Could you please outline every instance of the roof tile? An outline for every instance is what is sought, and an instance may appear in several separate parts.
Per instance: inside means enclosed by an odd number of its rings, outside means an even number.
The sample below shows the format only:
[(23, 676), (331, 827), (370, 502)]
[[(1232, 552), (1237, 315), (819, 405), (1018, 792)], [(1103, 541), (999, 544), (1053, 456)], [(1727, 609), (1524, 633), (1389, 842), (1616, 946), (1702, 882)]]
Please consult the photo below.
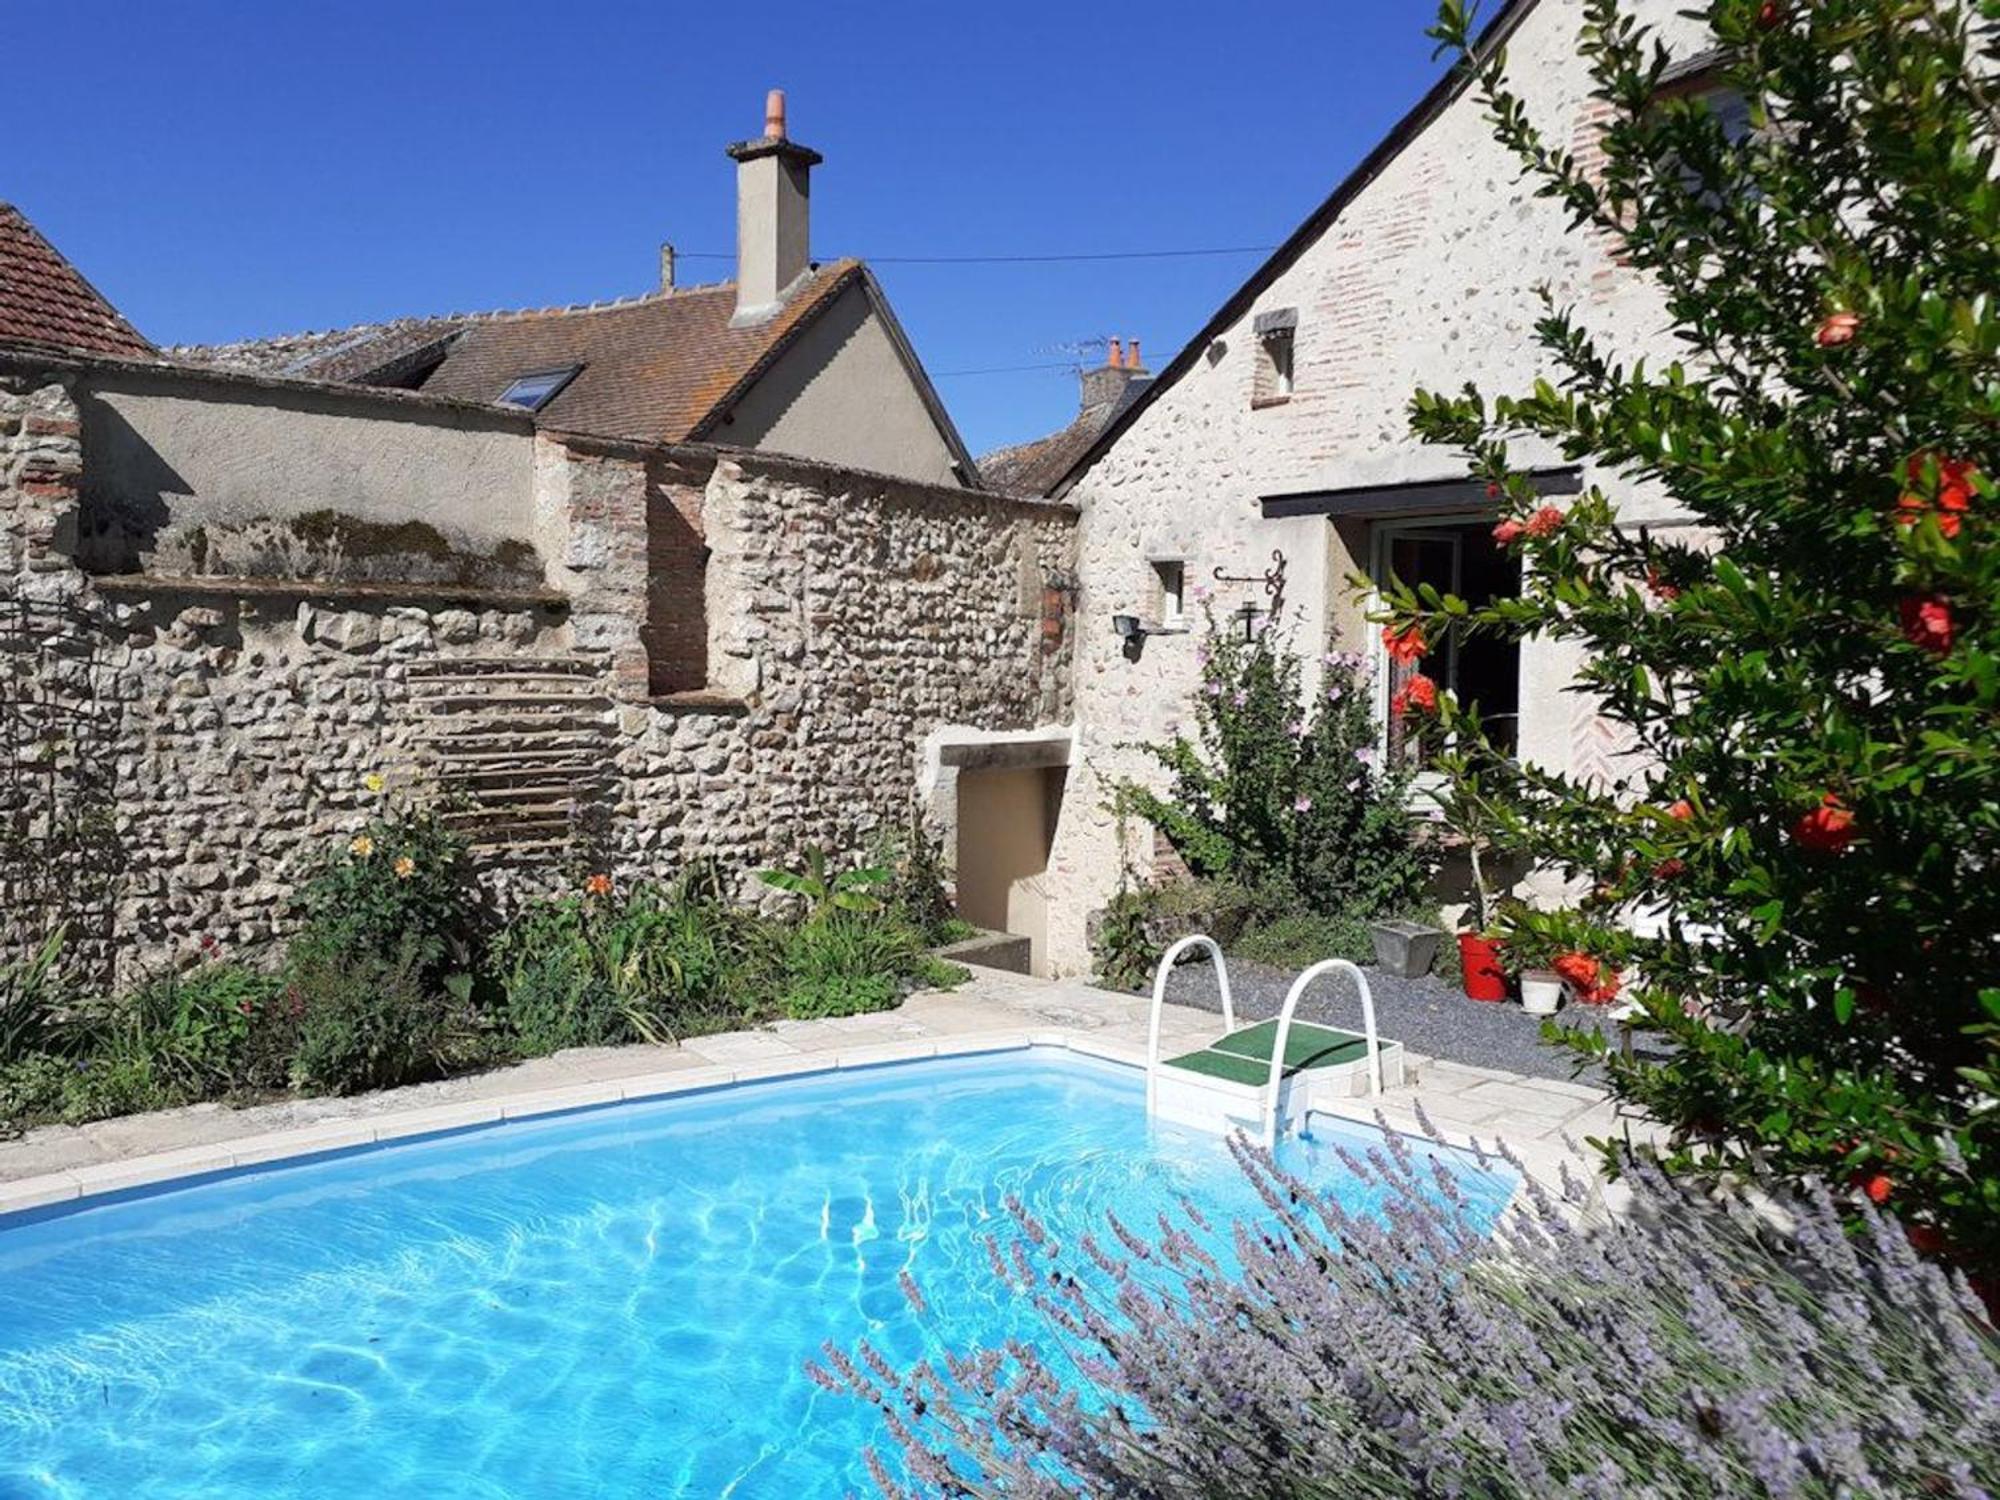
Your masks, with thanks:
[(0, 344), (14, 343), (74, 351), (143, 358), (155, 355), (158, 351), (52, 245), (16, 207), (0, 201)]

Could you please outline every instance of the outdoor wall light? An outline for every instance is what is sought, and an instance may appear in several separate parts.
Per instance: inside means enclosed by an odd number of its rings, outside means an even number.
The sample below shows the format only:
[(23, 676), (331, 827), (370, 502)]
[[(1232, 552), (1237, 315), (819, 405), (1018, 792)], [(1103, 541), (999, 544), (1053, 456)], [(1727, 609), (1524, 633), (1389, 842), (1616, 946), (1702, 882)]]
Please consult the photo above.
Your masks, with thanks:
[(1129, 641), (1141, 637), (1147, 633), (1138, 616), (1130, 614), (1118, 614), (1113, 617), (1114, 629), (1119, 638)]

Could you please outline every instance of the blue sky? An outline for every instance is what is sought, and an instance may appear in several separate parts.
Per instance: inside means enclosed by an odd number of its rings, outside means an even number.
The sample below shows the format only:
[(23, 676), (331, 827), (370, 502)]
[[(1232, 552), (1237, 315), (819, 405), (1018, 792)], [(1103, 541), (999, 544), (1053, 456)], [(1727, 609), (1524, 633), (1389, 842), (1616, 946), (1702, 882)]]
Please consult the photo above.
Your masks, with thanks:
[[(760, 131), (764, 89), (787, 88), (793, 135), (826, 155), (814, 181), (814, 254), (869, 256), (974, 452), (1052, 430), (1074, 412), (1075, 381), (1065, 368), (952, 374), (1073, 361), (1080, 341), (1137, 334), (1157, 368), (1253, 269), (1259, 256), (1021, 266), (898, 266), (888, 256), (1037, 255), (1275, 244), (1314, 207), (1433, 79), (1428, 0), (1319, 0), (1319, 4), (903, 3), (690, 5), (627, 0), (487, 0), (478, 4), (76, 0), (33, 6), (0, 2), (14, 68), (1, 187), (150, 336), (162, 343), (273, 334), (401, 315), (586, 300), (635, 293), (652, 285), (662, 238), (691, 253), (733, 248), (733, 168), (722, 146)], [(683, 261), (682, 281), (726, 278), (727, 259)]]

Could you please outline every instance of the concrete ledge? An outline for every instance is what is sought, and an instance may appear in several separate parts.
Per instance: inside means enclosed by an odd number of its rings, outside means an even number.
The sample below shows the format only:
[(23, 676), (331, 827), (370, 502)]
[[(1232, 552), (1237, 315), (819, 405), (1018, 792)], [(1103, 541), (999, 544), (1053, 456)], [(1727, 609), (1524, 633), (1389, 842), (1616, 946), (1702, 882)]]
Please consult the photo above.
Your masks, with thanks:
[(1022, 975), (1031, 974), (1032, 941), (1029, 937), (982, 929), (975, 936), (932, 950), (937, 958), (962, 964)]

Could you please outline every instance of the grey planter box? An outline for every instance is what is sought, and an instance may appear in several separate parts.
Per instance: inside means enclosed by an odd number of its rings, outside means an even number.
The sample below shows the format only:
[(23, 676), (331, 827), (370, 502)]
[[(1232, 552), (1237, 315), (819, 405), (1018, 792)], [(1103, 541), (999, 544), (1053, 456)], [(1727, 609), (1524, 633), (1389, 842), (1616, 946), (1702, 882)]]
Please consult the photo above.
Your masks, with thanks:
[(1415, 978), (1429, 972), (1443, 934), (1440, 929), (1409, 921), (1382, 921), (1369, 924), (1378, 966), (1387, 973), (1401, 978)]

